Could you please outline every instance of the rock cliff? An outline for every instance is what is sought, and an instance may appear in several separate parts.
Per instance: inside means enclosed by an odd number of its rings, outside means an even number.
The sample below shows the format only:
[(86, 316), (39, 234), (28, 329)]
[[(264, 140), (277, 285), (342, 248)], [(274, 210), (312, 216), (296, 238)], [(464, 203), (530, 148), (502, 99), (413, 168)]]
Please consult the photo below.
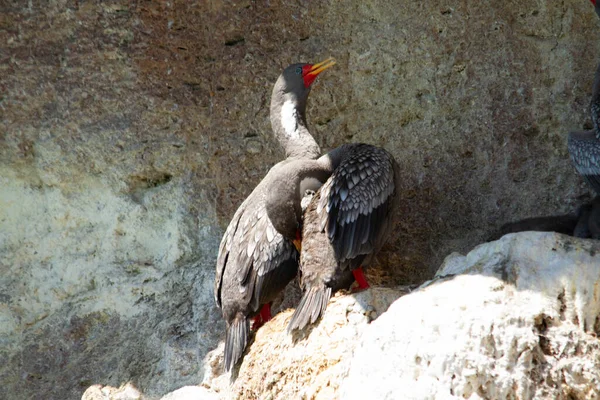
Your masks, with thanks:
[(390, 288), (427, 279), (451, 251), (467, 252), (507, 220), (570, 211), (588, 196), (586, 187), (569, 164), (565, 132), (588, 124), (587, 105), (600, 48), (597, 19), (589, 3), (581, 0), (558, 2), (391, 2), (187, 1), (149, 2), (117, 0), (108, 2), (55, 0), (47, 2), (0, 2), (0, 360), (0, 398), (79, 398), (89, 386), (108, 385), (117, 389), (129, 382), (152, 400), (182, 386), (197, 384), (212, 373), (202, 362), (223, 336), (223, 324), (211, 298), (215, 254), (221, 235), (235, 209), (282, 154), (270, 134), (268, 104), (272, 84), (283, 67), (294, 61), (317, 61), (333, 55), (339, 63), (313, 87), (308, 113), (311, 128), (324, 151), (351, 140), (383, 146), (397, 157), (405, 177), (402, 192), (403, 221), (378, 261), (389, 268), (385, 283)]
[(223, 398), (242, 399), (432, 399), (596, 399), (600, 394), (600, 268), (600, 242), (577, 239), (553, 233), (526, 232), (508, 235), (497, 241), (481, 245), (465, 256), (454, 254), (448, 257), (433, 280), (412, 291), (374, 288), (361, 293), (336, 296), (330, 304), (322, 321), (301, 336), (290, 337), (283, 332), (291, 312), (283, 312), (258, 332), (240, 368), (234, 383), (230, 385), (229, 376), (215, 377), (204, 383)]

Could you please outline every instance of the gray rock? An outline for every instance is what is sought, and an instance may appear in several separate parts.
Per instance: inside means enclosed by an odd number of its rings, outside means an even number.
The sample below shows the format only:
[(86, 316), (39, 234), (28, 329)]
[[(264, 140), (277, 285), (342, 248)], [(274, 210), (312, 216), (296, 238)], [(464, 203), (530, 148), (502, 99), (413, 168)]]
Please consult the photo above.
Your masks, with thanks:
[[(98, 382), (117, 386), (130, 380), (150, 394), (165, 392), (184, 381), (195, 384), (202, 376), (201, 360), (221, 335), (220, 320), (212, 302), (213, 260), (218, 243), (212, 227), (204, 227), (192, 237), (188, 230), (200, 221), (187, 221), (190, 217), (185, 203), (184, 182), (175, 180), (145, 192), (142, 205), (97, 180), (78, 181), (79, 189), (70, 193), (65, 187), (46, 187), (41, 190), (33, 189), (15, 174), (3, 179), (4, 206), (2, 210), (4, 223), (0, 238), (5, 250), (0, 255), (3, 272), (2, 340), (5, 363), (0, 366), (0, 375), (9, 394), (17, 398), (43, 392), (51, 398), (76, 398), (90, 385)], [(189, 259), (189, 253), (195, 254), (195, 261)], [(203, 219), (213, 218), (207, 212)], [(24, 393), (16, 389), (23, 385)]]
[(203, 383), (223, 399), (263, 398), (268, 399), (304, 398), (309, 399), (531, 399), (596, 399), (600, 394), (600, 342), (597, 337), (600, 332), (600, 301), (596, 289), (600, 283), (600, 242), (550, 233), (529, 232), (508, 235), (497, 241), (481, 245), (465, 256), (455, 253), (447, 258), (435, 278), (414, 291), (374, 288), (355, 294), (339, 293), (333, 298), (320, 322), (296, 337), (284, 333), (292, 311), (284, 311), (259, 329), (239, 369), (231, 375), (222, 373), (222, 345), (205, 359), (205, 369), (213, 374)]

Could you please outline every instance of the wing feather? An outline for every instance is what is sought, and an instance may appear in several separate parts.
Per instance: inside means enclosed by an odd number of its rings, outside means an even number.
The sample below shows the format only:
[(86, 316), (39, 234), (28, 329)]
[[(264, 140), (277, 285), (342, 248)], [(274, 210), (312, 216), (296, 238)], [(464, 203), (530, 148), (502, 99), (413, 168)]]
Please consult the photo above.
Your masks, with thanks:
[(334, 248), (337, 257), (342, 263), (347, 260), (373, 252), (380, 245), (379, 241), (386, 235), (382, 235), (389, 225), (387, 220), (392, 209), (393, 198), (396, 190), (394, 161), (392, 156), (382, 148), (364, 144), (350, 145), (342, 161), (325, 184), (321, 187), (321, 196), (316, 210), (320, 215), (320, 223), (322, 231), (327, 231), (328, 237)]
[[(264, 197), (264, 186), (259, 185), (255, 190), (239, 207), (229, 225), (220, 244), (216, 271), (214, 291), (217, 306), (222, 307), (221, 289), (225, 269), (233, 268), (238, 290), (243, 296), (244, 301), (254, 312), (263, 302), (260, 297), (264, 294), (269, 295), (282, 288), (268, 287), (264, 286), (279, 286), (278, 279), (283, 278), (287, 279), (286, 283), (294, 277), (298, 261), (298, 253), (293, 244), (276, 231), (266, 213)], [(276, 271), (282, 267), (285, 271)]]
[(594, 131), (586, 132), (573, 132), (569, 134), (568, 147), (571, 159), (576, 169), (592, 187), (598, 195), (600, 192), (600, 141), (595, 135)]

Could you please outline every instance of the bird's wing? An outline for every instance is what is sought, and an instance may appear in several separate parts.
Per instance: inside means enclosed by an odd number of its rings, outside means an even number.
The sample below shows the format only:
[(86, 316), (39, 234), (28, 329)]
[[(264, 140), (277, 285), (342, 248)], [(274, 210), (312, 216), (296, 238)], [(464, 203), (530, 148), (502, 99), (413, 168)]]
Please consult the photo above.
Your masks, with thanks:
[(569, 134), (568, 145), (569, 152), (573, 163), (576, 169), (586, 180), (590, 184), (597, 194), (600, 194), (600, 141), (594, 136), (594, 132), (590, 131), (586, 132), (573, 132)]
[(321, 230), (327, 230), (329, 239), (333, 246), (337, 258), (342, 262), (377, 250), (385, 236), (390, 223), (393, 199), (396, 189), (394, 177), (394, 161), (392, 156), (384, 149), (369, 145), (359, 144), (351, 146), (338, 167), (321, 189), (321, 196), (317, 210), (321, 219)]
[(234, 241), (234, 237), (237, 231), (240, 220), (245, 210), (248, 198), (240, 206), (235, 213), (226, 230), (222, 238), (219, 248), (219, 252), (217, 257), (214, 287), (214, 295), (216, 304), (220, 309), (222, 305), (220, 293), (222, 284), (223, 275), (227, 264), (228, 264)]
[(237, 259), (236, 263), (238, 270), (237, 277), (240, 285), (247, 286), (251, 276), (256, 275), (252, 296), (262, 303), (263, 292), (270, 293), (273, 285), (278, 286), (276, 281), (280, 273), (287, 275), (288, 271), (281, 271), (282, 268), (287, 270), (292, 263), (297, 269), (298, 254), (292, 242), (282, 236), (273, 226), (267, 214), (264, 200), (255, 203), (250, 212), (245, 213), (240, 222), (238, 241)]
[[(222, 282), (224, 268), (235, 268), (235, 275), (238, 288), (248, 303), (253, 302), (252, 309), (257, 308), (264, 293), (270, 293), (273, 285), (278, 286), (280, 275), (287, 277), (290, 273), (290, 268), (297, 268), (298, 254), (293, 244), (276, 231), (267, 215), (265, 207), (264, 196), (254, 193), (245, 200), (235, 214), (222, 240), (217, 261), (217, 271), (215, 281), (215, 296), (220, 306), (219, 292)], [(282, 267), (286, 271), (279, 271)]]

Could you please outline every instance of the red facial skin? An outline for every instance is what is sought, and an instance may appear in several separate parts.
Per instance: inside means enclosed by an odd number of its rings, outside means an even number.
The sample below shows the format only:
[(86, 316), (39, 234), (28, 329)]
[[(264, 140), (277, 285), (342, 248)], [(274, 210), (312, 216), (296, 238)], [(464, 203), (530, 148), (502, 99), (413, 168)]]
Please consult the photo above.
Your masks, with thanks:
[(306, 88), (310, 87), (318, 75), (318, 73), (316, 74), (311, 74), (310, 72), (313, 67), (313, 65), (312, 64), (308, 64), (302, 67), (302, 74), (304, 82), (304, 84)]
[(596, 0), (590, 0), (593, 5), (596, 6)]

